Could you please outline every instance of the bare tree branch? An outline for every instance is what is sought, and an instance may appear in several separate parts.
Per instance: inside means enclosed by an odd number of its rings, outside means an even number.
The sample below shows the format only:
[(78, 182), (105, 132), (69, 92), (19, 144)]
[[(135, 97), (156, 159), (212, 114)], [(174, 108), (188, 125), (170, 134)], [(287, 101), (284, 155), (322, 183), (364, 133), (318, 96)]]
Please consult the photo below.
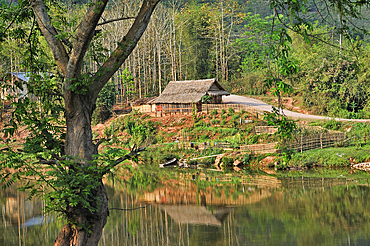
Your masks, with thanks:
[(98, 24), (97, 26), (99, 26), (107, 24), (118, 21), (131, 19), (135, 19), (137, 17), (121, 17), (123, 18), (119, 18), (106, 21), (103, 22)]
[(108, 0), (94, 0), (90, 5), (85, 15), (78, 28), (75, 36), (75, 40), (68, 64), (67, 68), (66, 85), (64, 92), (64, 96), (66, 103), (66, 110), (68, 111), (71, 107), (71, 105), (67, 105), (68, 103), (72, 103), (72, 96), (74, 95), (69, 88), (71, 84), (75, 82), (70, 79), (74, 78), (78, 78), (80, 76), (84, 57), (87, 51), (94, 34), (96, 27), (107, 4)]

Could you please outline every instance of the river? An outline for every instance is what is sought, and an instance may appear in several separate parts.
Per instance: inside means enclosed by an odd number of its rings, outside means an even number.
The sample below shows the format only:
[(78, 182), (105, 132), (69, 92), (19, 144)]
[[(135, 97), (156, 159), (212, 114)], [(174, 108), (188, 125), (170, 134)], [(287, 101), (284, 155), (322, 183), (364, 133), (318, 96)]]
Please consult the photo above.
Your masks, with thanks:
[[(333, 178), (289, 178), (259, 177), (237, 183), (233, 182), (220, 184), (214, 182), (209, 185), (205, 182), (198, 184), (192, 181), (183, 181), (145, 189), (131, 189), (128, 193), (127, 186), (119, 182), (107, 181), (105, 185), (110, 199), (110, 214), (99, 245), (139, 245), (157, 246), (169, 245), (209, 246), (269, 245), (370, 245), (370, 190), (368, 185), (358, 185), (358, 180)], [(63, 223), (52, 214), (43, 215), (44, 202), (37, 199), (27, 200), (27, 194), (17, 191), (14, 186), (0, 192), (0, 245), (8, 246), (15, 245), (52, 245)]]

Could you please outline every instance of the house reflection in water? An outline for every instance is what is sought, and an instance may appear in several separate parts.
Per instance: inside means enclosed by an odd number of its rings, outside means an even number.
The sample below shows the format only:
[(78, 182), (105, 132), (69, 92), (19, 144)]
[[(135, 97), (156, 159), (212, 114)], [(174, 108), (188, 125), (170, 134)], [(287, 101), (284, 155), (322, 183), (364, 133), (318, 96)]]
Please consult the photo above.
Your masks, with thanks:
[(209, 211), (206, 206), (188, 205), (158, 205), (159, 208), (167, 213), (175, 222), (185, 224), (197, 224), (202, 225), (221, 226), (229, 214), (233, 209), (232, 207), (216, 208), (215, 210)]

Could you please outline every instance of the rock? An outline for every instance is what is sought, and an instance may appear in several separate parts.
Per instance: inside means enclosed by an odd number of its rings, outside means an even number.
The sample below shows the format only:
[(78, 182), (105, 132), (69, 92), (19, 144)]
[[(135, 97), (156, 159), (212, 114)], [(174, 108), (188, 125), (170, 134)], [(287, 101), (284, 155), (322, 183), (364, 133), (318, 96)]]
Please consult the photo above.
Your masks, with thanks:
[(235, 166), (237, 166), (241, 164), (243, 162), (239, 160), (235, 160), (233, 164)]
[(220, 168), (221, 161), (222, 159), (225, 155), (226, 154), (221, 154), (217, 156), (215, 161), (214, 166), (217, 166), (215, 167)]
[(266, 157), (259, 162), (259, 166), (264, 167), (272, 166), (272, 163), (274, 163), (277, 157), (275, 156), (270, 156)]
[(261, 170), (268, 174), (272, 175), (276, 175), (276, 172), (273, 170), (265, 168), (266, 169), (263, 169)]
[(237, 172), (241, 171), (242, 169), (236, 166), (234, 166), (233, 169)]

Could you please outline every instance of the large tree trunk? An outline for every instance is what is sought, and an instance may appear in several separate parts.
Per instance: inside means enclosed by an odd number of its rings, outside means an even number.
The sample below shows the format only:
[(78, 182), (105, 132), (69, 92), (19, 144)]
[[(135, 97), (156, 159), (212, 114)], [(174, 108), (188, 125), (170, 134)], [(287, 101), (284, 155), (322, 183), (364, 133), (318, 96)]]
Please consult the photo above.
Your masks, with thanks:
[[(102, 230), (106, 223), (108, 214), (108, 201), (106, 192), (102, 183), (91, 196), (100, 198), (101, 202), (97, 212), (93, 213), (85, 209), (80, 206), (68, 208), (68, 221), (73, 223), (66, 223), (59, 234), (54, 244), (56, 246), (70, 246), (97, 245), (102, 234)], [(67, 130), (65, 152), (66, 150), (66, 155), (75, 158), (77, 165), (88, 166), (90, 161), (94, 159), (94, 155), (98, 153), (96, 147), (92, 141), (91, 117), (94, 106), (89, 95), (81, 95), (75, 94), (71, 103), (66, 106), (66, 116)], [(86, 228), (82, 228), (80, 225), (88, 225), (91, 232), (90, 234)]]
[(91, 233), (90, 233), (85, 229), (70, 223), (66, 223), (60, 232), (56, 240), (55, 241), (54, 246), (93, 246), (97, 245), (100, 239), (102, 234), (102, 230), (105, 225), (107, 221), (108, 211), (108, 201), (106, 192), (102, 183), (94, 195), (102, 199), (102, 203), (97, 212), (93, 214), (86, 210), (73, 208), (71, 211), (74, 214), (71, 217), (73, 223), (78, 222), (81, 224), (89, 224)]
[(93, 155), (96, 155), (98, 153), (96, 148), (92, 141), (91, 119), (94, 106), (95, 102), (93, 102), (89, 95), (82, 95), (74, 93), (69, 104), (66, 103), (66, 111), (65, 113), (67, 129), (66, 138), (65, 145), (66, 143), (65, 149), (66, 155), (72, 156), (77, 159), (86, 160), (88, 161), (93, 160)]

